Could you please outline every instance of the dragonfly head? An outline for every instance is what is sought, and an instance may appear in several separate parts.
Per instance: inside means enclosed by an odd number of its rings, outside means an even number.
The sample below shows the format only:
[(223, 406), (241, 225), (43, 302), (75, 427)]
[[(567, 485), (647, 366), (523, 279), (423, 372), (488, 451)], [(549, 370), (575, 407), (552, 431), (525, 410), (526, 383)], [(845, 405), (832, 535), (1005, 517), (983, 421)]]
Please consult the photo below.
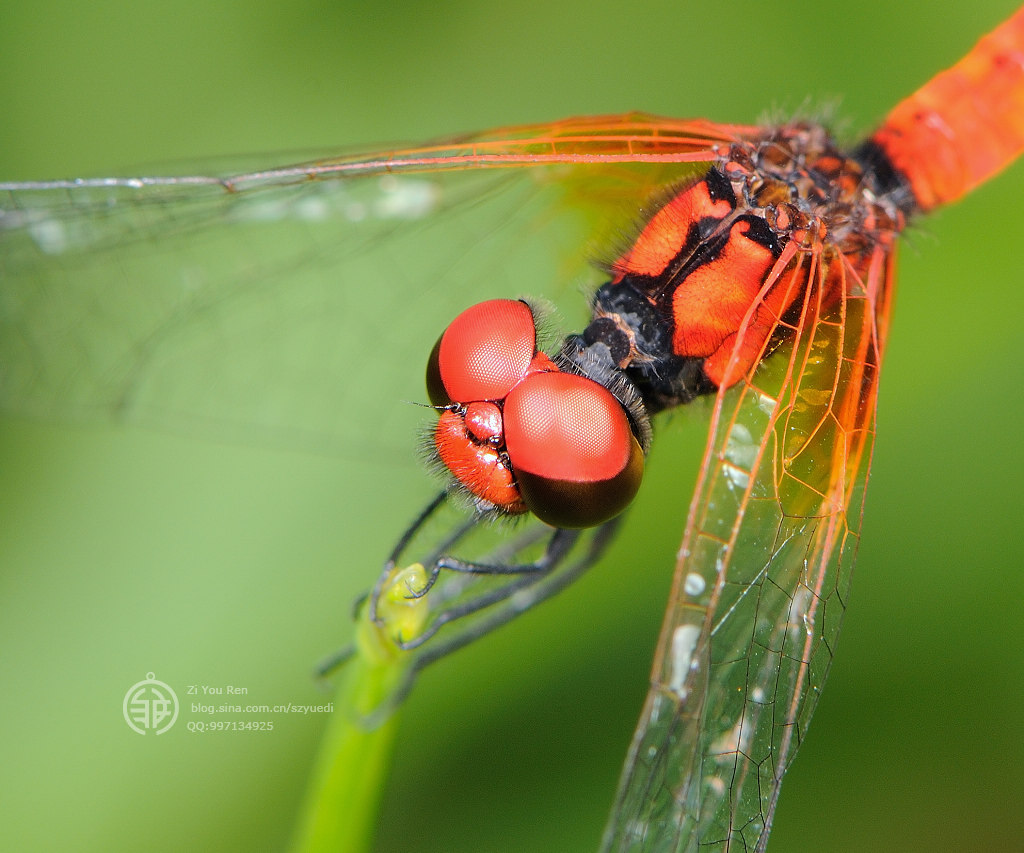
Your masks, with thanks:
[(489, 300), (463, 311), (442, 334), (429, 357), (426, 375), (428, 395), (441, 414), (433, 436), (434, 453), (462, 489), (499, 512), (509, 514), (531, 512), (553, 527), (588, 527), (598, 525), (621, 513), (635, 496), (643, 476), (644, 452), (622, 403), (602, 384), (576, 373), (565, 371), (536, 347), (536, 318), (527, 303), (515, 300)]

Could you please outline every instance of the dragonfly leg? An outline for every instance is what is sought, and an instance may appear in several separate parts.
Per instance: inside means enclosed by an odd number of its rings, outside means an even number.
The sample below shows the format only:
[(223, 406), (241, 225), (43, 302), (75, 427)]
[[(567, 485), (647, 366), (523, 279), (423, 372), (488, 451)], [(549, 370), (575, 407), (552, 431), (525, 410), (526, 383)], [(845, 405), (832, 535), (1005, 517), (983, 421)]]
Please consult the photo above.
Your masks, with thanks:
[[(552, 528), (535, 521), (515, 535), (505, 537), (476, 560), (455, 555), (454, 550), (471, 547), (469, 533), (491, 536), (486, 515), (462, 517), (435, 531), (426, 527), (446, 502), (444, 492), (432, 500), (396, 542), (372, 591), (358, 600), (356, 619), (366, 620), (395, 652), (409, 653), (403, 682), (379, 713), (385, 715), (404, 698), (416, 673), (431, 663), (491, 632), (570, 585), (603, 555), (620, 525), (620, 517), (588, 530)], [(317, 674), (323, 678), (357, 652), (354, 644), (325, 659), (317, 668)], [(458, 622), (458, 629), (437, 637), (441, 628)], [(412, 556), (422, 549), (428, 552), (426, 558)]]
[[(509, 564), (496, 559), (486, 562), (469, 561), (446, 555), (434, 560), (426, 584), (420, 589), (414, 591), (414, 597), (423, 597), (431, 590), (444, 570), (467, 574), (494, 575), (530, 575), (547, 572), (563, 560), (579, 538), (580, 530), (555, 529), (541, 558), (535, 561)], [(519, 547), (515, 551), (523, 550)]]
[[(535, 561), (508, 564), (499, 561), (473, 562), (446, 556), (439, 559), (432, 568), (428, 589), (444, 569), (467, 574), (516, 576), (512, 581), (436, 612), (427, 629), (417, 636), (407, 641), (398, 641), (396, 645), (405, 650), (416, 648), (429, 640), (442, 626), (510, 599), (541, 582), (548, 574), (562, 565), (580, 537), (581, 531), (576, 530), (556, 529), (550, 536), (542, 555)], [(415, 597), (421, 597), (427, 592), (418, 590)], [(525, 542), (536, 537), (523, 537)]]
[[(588, 532), (590, 540), (577, 558), (566, 565), (551, 566), (546, 572), (525, 574), (503, 587), (464, 603), (439, 612), (429, 630), (428, 637), (433, 637), (439, 627), (489, 607), (495, 608), (462, 631), (440, 641), (432, 642), (418, 653), (403, 682), (379, 712), (382, 718), (403, 701), (410, 691), (416, 675), (427, 666), (477, 640), (494, 630), (503, 626), (534, 606), (554, 596), (573, 583), (602, 557), (618, 531), (621, 521), (620, 516)], [(402, 647), (415, 648), (425, 640), (418, 637)], [(561, 554), (560, 560), (564, 562), (568, 552)]]

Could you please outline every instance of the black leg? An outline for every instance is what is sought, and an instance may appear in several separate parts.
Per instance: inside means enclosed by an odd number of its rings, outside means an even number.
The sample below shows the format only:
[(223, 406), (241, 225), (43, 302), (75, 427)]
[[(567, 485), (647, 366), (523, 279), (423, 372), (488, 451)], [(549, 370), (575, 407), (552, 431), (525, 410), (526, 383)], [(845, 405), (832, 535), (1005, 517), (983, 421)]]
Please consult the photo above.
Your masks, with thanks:
[[(581, 575), (603, 555), (618, 529), (621, 516), (591, 530), (552, 529), (534, 520), (527, 529), (512, 533), (478, 560), (463, 559), (453, 553), (469, 535), (490, 522), (483, 516), (460, 518), (436, 532), (424, 529), (446, 503), (445, 492), (434, 498), (397, 540), (372, 591), (359, 602), (367, 601), (365, 615), (395, 646), (410, 655), (405, 681), (372, 719), (382, 718), (405, 697), (416, 674), (428, 665), (509, 622), (538, 603), (554, 596)], [(389, 619), (388, 611), (400, 600), (422, 603), (423, 623), (413, 621), (414, 628)], [(323, 661), (316, 672), (323, 677), (355, 654), (351, 646)], [(429, 552), (426, 559), (415, 559), (416, 550)], [(527, 555), (541, 547), (540, 555), (531, 560)], [(407, 639), (400, 634), (407, 629), (415, 634)], [(441, 629), (456, 625), (438, 639)], [(389, 601), (388, 608), (382, 608), (385, 596)]]
[[(590, 540), (583, 553), (561, 570), (540, 574), (526, 574), (492, 593), (505, 593), (467, 612), (475, 612), (496, 604), (494, 609), (462, 631), (442, 640), (432, 642), (417, 654), (403, 681), (383, 706), (375, 711), (366, 721), (371, 726), (383, 721), (408, 695), (417, 674), (429, 665), (503, 626), (534, 606), (554, 596), (570, 585), (599, 560), (613, 540), (621, 521), (621, 516), (581, 535), (589, 535)], [(465, 615), (458, 606), (439, 613), (435, 621), (446, 625)], [(440, 626), (432, 624), (430, 634), (431, 638)]]
[(425, 631), (411, 640), (397, 642), (400, 648), (407, 650), (420, 646), (434, 635), (443, 626), (504, 601), (537, 584), (549, 573), (561, 566), (581, 535), (581, 531), (556, 529), (550, 536), (542, 556), (533, 562), (506, 564), (493, 559), (482, 563), (464, 561), (453, 557), (441, 557), (432, 568), (426, 589), (419, 596), (425, 595), (444, 569), (468, 574), (516, 576), (511, 582), (479, 594), (458, 604), (439, 610)]

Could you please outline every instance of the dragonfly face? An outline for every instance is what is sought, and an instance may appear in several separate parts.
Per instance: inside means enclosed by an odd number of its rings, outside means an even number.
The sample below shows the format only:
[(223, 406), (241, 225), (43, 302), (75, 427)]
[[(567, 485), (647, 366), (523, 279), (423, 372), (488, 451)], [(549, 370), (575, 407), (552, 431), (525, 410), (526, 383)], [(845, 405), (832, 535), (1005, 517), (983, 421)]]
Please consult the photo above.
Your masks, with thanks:
[(433, 405), (441, 407), (434, 443), (439, 461), (451, 472), (455, 482), (477, 501), (477, 512), (517, 514), (528, 510), (555, 527), (591, 527), (613, 518), (632, 500), (642, 480), (643, 452), (622, 404), (601, 384), (577, 372), (564, 370), (537, 349), (534, 317), (526, 303), (510, 300), (491, 300), (463, 311), (441, 336), (428, 361), (427, 384)]

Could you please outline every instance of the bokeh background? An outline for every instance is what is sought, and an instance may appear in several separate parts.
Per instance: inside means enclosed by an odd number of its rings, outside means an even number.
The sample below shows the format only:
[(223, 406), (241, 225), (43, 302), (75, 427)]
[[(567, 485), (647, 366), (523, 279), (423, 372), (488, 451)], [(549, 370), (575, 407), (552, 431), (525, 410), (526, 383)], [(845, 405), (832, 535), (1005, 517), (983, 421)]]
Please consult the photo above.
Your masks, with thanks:
[[(126, 688), (152, 671), (183, 693), (186, 684), (245, 685), (249, 702), (325, 702), (309, 674), (314, 660), (349, 637), (348, 602), (369, 583), (395, 534), (434, 488), (402, 460), (348, 459), (111, 426), (87, 428), (0, 420), (0, 813), (10, 850), (278, 850), (285, 846), (326, 718), (278, 717), (272, 733), (189, 734), (181, 723), (165, 736), (141, 738), (125, 726), (119, 709)], [(940, 10), (931, 2), (728, 4), (581, 2), (244, 2), (14, 2), (0, 10), (0, 180), (92, 175), (181, 158), (424, 139), (489, 126), (632, 109), (743, 122), (836, 102), (850, 134), (869, 129), (897, 99), (952, 62), (1013, 9), (1013, 2), (984, 0)], [(1020, 234), (1024, 168), (1019, 165), (968, 200), (920, 224), (903, 247), (898, 296), (881, 393), (878, 439), (858, 567), (839, 653), (808, 739), (785, 785), (771, 848), (776, 851), (1019, 850), (1024, 832), (1021, 606), (1022, 443)], [(642, 497), (610, 559), (560, 599), (427, 672), (405, 708), (377, 844), (379, 851), (587, 851), (596, 846), (642, 695), (702, 437), (702, 422), (682, 416), (662, 430)]]

